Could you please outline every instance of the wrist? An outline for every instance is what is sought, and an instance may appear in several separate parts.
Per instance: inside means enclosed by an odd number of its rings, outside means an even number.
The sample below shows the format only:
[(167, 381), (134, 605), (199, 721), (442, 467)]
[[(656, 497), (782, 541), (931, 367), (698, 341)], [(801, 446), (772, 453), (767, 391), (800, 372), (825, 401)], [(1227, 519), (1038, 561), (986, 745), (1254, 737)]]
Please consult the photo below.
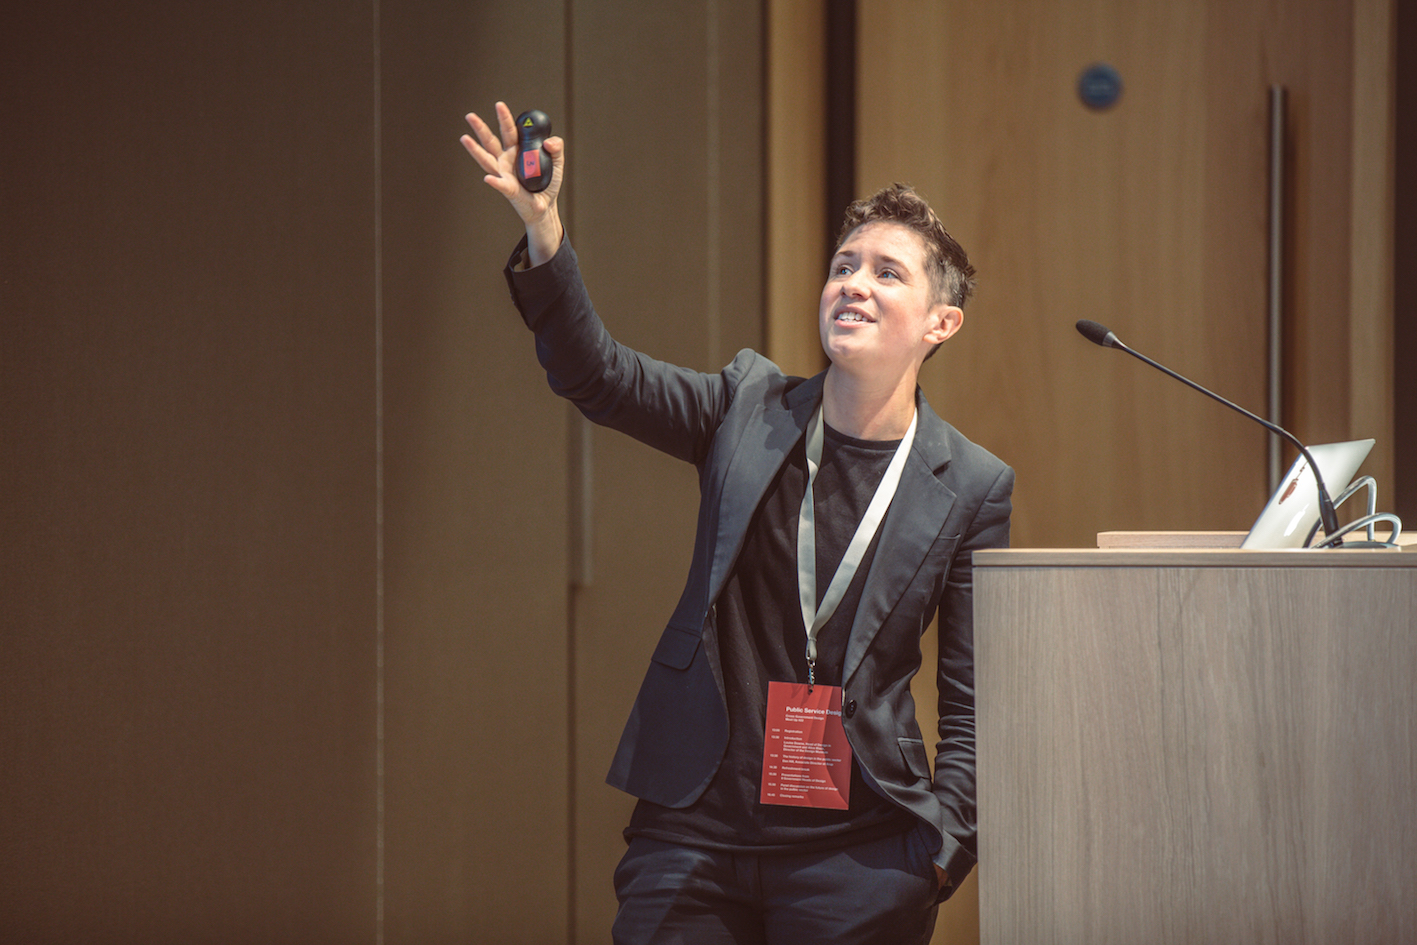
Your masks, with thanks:
[(533, 267), (548, 261), (557, 253), (563, 236), (563, 228), (555, 206), (535, 222), (529, 222), (526, 227), (529, 263)]

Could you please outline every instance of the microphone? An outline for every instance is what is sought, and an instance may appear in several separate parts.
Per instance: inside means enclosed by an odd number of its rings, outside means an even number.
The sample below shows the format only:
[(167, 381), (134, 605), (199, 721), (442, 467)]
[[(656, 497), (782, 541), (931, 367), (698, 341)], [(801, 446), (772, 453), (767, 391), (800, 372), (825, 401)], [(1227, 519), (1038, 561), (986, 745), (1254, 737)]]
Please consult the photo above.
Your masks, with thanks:
[[(1083, 319), (1076, 323), (1077, 331), (1090, 341), (1100, 346), (1122, 350), (1162, 372), (1257, 422), (1272, 432), (1281, 436), (1294, 445), (1307, 461), (1314, 475), (1318, 493), (1321, 524), (1327, 536), (1339, 536), (1340, 532), (1334, 503), (1323, 481), (1320, 469), (1309, 451), (1296, 437), (1277, 425), (1262, 418), (1130, 348), (1119, 340), (1113, 332), (1095, 321)], [(1342, 544), (1341, 538), (1336, 538), (1331, 545), (1336, 548)]]

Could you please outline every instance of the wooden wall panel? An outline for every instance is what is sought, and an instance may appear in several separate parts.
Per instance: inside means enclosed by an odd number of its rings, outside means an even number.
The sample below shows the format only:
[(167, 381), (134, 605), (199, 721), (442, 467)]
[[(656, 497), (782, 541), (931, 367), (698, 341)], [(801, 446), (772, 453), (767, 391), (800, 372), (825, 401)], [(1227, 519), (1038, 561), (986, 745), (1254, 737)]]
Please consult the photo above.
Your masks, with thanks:
[(374, 654), (376, 498), (374, 402), (372, 12), (368, 2), (308, 9), (259, 0), (239, 5), (55, 3), (12, 11), (1, 34), (0, 243), (0, 619), (5, 649), (0, 690), (0, 927), (7, 942), (343, 942), (372, 940), (375, 925)]
[[(1211, 105), (1204, 7), (1166, 3), (946, 4), (863, 4), (859, 190), (867, 192), (897, 177), (914, 183), (930, 198), (980, 269), (980, 287), (961, 334), (927, 366), (921, 380), (937, 409), (1019, 470), (1014, 533), (1017, 544), (1090, 544), (1096, 531), (1111, 527), (1245, 527), (1264, 496), (1263, 441), (1243, 420), (1119, 353), (1090, 346), (1072, 328), (1079, 317), (1112, 326), (1126, 342), (1246, 404), (1262, 403), (1264, 377), (1244, 365), (1264, 362), (1264, 87), (1230, 89), (1227, 109)], [(1119, 69), (1126, 91), (1110, 111), (1094, 112), (1079, 103), (1075, 84), (1083, 68), (1102, 60)], [(1209, 194), (1219, 186), (1232, 213), (1216, 228)], [(1214, 137), (1225, 141), (1233, 154), (1219, 166), (1207, 150)]]
[[(1394, 252), (1393, 269), (1394, 318), (1393, 327), (1394, 425), (1399, 434), (1395, 441), (1394, 459), (1396, 496), (1392, 508), (1412, 527), (1417, 526), (1417, 438), (1411, 431), (1417, 429), (1417, 375), (1406, 367), (1417, 362), (1417, 257), (1417, 182), (1407, 173), (1393, 177)], [(1417, 61), (1409, 55), (1397, 56), (1395, 50), (1417, 48), (1417, 1), (1403, 0), (1395, 3), (1394, 48), (1395, 95), (1394, 167), (1410, 167), (1417, 158)]]
[[(1064, 4), (862, 3), (859, 181), (862, 193), (902, 177), (930, 197), (980, 268), (980, 290), (962, 332), (921, 376), (936, 408), (1019, 468), (1014, 540), (1021, 544), (1088, 545), (1097, 531), (1112, 528), (1247, 528), (1266, 496), (1265, 434), (1249, 422), (1117, 352), (1090, 347), (1072, 329), (1078, 317), (1107, 323), (1129, 344), (1261, 414), (1265, 408), (1265, 275), (1267, 88), (1276, 81), (1289, 87), (1291, 168), (1286, 423), (1309, 442), (1370, 435), (1392, 438), (1383, 410), (1354, 411), (1349, 403), (1383, 404), (1391, 390), (1349, 369), (1350, 247), (1355, 232), (1377, 224), (1352, 212), (1353, 119), (1353, 7), (1347, 3), (1275, 10), (1261, 5), (1079, 2)], [(1114, 109), (1094, 113), (1080, 103), (1074, 90), (1081, 70), (1099, 60), (1119, 68), (1125, 91)], [(1328, 65), (1321, 76), (1308, 67), (1320, 54)]]
[(827, 264), (822, 247), (837, 224), (826, 221), (827, 91), (825, 51), (827, 30), (825, 4), (808, 4), (786, 0), (768, 0), (768, 179), (767, 268), (769, 309), (766, 328), (766, 354), (789, 373), (811, 377), (826, 367), (816, 317)]
[[(619, 339), (656, 357), (708, 371), (718, 371), (744, 346), (762, 348), (764, 315), (763, 82), (763, 9), (758, 0), (711, 0), (686, 7), (644, 1), (577, 7), (573, 18), (568, 157), (573, 189), (571, 231), (595, 305)], [(573, 699), (575, 723), (574, 817), (577, 933), (588, 941), (605, 940), (615, 908), (610, 876), (625, 847), (621, 836), (634, 800), (604, 785), (604, 778), (652, 649), (678, 598), (689, 563), (698, 495), (695, 470), (612, 431), (584, 430), (587, 468), (580, 495), (588, 510), (588, 561), (575, 590)]]
[[(567, 213), (599, 299), (627, 341), (709, 371), (763, 338), (762, 13), (757, 3), (713, 0), (686, 14), (647, 3), (438, 6), (328, 2), (310, 7), (49, 7), (16, 13), (3, 36), (4, 119), (0, 301), (3, 306), (4, 562), (6, 811), (0, 925), (33, 941), (553, 941), (603, 938), (614, 906), (609, 880), (629, 802), (600, 783), (616, 736), (687, 562), (695, 493), (692, 474), (634, 444), (588, 432), (548, 391), (499, 274), (519, 228), (457, 143), (465, 110), (488, 112), (496, 99), (547, 109), (572, 143)], [(584, 536), (595, 557), (576, 561), (572, 510), (595, 515)], [(662, 160), (629, 166), (652, 143)]]
[(381, 3), (381, 305), (384, 366), (385, 551), (384, 914), (389, 945), (443, 941), (559, 942), (568, 940), (570, 881), (567, 412), (548, 392), (525, 327), (511, 304), (501, 270), (521, 234), (515, 215), (458, 142), (469, 110), (489, 119), (499, 98), (516, 111), (541, 107), (565, 130), (566, 3), (425, 4)]
[(1353, 234), (1350, 241), (1349, 380), (1352, 391), (1347, 428), (1357, 435), (1373, 435), (1378, 441), (1365, 464), (1365, 473), (1374, 476), (1379, 485), (1380, 508), (1397, 513), (1400, 484), (1396, 479), (1399, 431), (1406, 433), (1398, 421), (1396, 383), (1400, 358), (1396, 348), (1396, 195), (1395, 171), (1397, 139), (1396, 0), (1355, 0), (1353, 7), (1354, 74), (1353, 78), (1352, 203)]

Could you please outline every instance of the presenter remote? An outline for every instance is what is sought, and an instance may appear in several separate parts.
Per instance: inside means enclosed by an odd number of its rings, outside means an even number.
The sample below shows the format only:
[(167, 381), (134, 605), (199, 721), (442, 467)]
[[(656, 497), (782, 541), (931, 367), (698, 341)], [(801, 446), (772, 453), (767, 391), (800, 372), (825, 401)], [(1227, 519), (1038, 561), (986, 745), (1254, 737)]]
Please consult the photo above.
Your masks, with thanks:
[(552, 178), (553, 162), (544, 145), (544, 140), (551, 135), (551, 121), (541, 110), (529, 110), (518, 116), (516, 122), (518, 136), (517, 175), (529, 192), (540, 192), (548, 187)]

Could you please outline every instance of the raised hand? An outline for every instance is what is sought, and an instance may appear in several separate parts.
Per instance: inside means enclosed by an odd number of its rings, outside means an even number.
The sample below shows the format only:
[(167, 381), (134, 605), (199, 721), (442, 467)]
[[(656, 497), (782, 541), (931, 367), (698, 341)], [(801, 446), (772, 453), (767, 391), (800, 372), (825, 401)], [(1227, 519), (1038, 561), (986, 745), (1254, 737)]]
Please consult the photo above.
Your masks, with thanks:
[(553, 256), (561, 241), (562, 231), (556, 200), (564, 175), (564, 141), (559, 137), (549, 137), (544, 144), (553, 161), (552, 180), (545, 190), (533, 194), (525, 188), (516, 173), (517, 135), (514, 119), (505, 103), (497, 102), (496, 109), (500, 138), (477, 114), (469, 113), (466, 118), (474, 134), (464, 134), (459, 140), (486, 173), (484, 181), (508, 200), (527, 228), (531, 265), (537, 265)]

